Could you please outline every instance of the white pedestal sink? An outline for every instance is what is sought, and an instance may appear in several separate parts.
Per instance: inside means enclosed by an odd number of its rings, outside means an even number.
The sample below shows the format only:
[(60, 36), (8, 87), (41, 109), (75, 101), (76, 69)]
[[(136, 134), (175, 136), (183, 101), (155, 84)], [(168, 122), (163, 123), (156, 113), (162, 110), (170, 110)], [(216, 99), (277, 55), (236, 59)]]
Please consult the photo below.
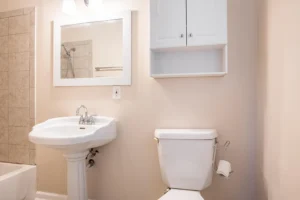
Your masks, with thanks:
[(83, 125), (79, 124), (79, 117), (67, 117), (51, 119), (35, 126), (29, 136), (29, 140), (35, 144), (42, 145), (55, 149), (61, 150), (66, 158), (68, 166), (68, 200), (88, 200), (86, 181), (86, 164), (85, 160), (89, 149), (101, 146), (107, 144), (116, 138), (116, 124), (114, 119), (105, 117), (96, 116), (94, 117), (95, 123), (94, 125)]

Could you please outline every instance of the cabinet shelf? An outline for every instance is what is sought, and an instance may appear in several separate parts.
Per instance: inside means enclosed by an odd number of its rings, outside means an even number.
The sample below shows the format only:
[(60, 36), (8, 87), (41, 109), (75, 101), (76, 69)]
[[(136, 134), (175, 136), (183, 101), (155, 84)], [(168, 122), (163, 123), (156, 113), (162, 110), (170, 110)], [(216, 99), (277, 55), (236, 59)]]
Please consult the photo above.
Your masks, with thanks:
[(224, 76), (228, 73), (227, 58), (227, 45), (222, 45), (208, 48), (198, 47), (190, 47), (170, 49), (160, 49), (150, 50), (151, 58), (151, 77), (156, 78), (164, 78), (187, 77), (193, 77), (216, 76)]
[(174, 52), (183, 51), (188, 52), (200, 50), (207, 50), (218, 49), (222, 49), (227, 46), (227, 43), (224, 43), (220, 44), (213, 44), (197, 46), (188, 46), (180, 47), (162, 48), (151, 48), (151, 51), (156, 52)]
[(152, 74), (151, 77), (156, 78), (177, 78), (194, 77), (221, 77), (226, 75), (228, 73), (226, 72), (215, 72), (211, 73), (199, 73), (183, 74)]

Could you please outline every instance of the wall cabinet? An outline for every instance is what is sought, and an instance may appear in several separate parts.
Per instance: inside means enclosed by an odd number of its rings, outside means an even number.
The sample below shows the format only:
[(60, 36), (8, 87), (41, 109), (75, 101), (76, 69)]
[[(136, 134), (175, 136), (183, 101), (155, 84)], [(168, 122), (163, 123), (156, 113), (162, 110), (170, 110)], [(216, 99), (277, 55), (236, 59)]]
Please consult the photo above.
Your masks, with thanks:
[(164, 48), (179, 47), (186, 46), (186, 0), (150, 0), (151, 2), (151, 48)]
[(151, 36), (151, 76), (156, 77), (171, 77), (194, 76), (221, 76), (227, 74), (227, 0), (150, 0)]

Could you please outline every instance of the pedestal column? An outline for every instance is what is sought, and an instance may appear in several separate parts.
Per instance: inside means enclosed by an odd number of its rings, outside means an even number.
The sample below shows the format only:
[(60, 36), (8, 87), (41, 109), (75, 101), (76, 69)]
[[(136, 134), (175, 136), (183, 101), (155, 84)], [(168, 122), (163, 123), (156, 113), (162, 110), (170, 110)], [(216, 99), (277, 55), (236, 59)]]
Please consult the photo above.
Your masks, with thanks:
[(64, 154), (65, 159), (66, 158), (68, 167), (67, 165), (68, 172), (67, 174), (68, 200), (88, 200), (87, 190), (86, 177), (86, 164), (85, 160), (86, 156), (88, 153), (86, 150), (85, 152), (77, 153)]

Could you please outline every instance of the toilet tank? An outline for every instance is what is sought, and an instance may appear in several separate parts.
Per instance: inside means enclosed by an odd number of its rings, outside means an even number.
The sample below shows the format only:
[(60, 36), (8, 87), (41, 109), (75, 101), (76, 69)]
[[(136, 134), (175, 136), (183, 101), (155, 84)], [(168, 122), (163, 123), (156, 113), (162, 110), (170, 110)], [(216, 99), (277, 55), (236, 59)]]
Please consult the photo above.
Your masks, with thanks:
[(163, 181), (169, 188), (173, 188), (187, 190), (193, 190), (200, 191), (211, 185), (214, 170), (213, 168), (215, 156), (215, 150), (217, 134), (216, 130), (210, 129), (191, 129), (187, 130), (177, 129), (159, 129), (155, 131), (155, 137), (158, 142), (158, 148), (159, 160)]

